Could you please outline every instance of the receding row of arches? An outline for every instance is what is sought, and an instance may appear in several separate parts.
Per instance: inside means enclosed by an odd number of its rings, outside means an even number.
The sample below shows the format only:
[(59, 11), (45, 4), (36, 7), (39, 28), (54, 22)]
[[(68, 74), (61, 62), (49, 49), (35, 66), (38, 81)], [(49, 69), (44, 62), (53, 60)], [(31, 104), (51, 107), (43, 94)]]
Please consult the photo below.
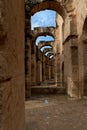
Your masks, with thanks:
[[(56, 62), (57, 60), (57, 55), (55, 54), (60, 53), (61, 53), (60, 55), (62, 55), (62, 50), (63, 49), (62, 42), (62, 38), (61, 39), (60, 34), (62, 37), (62, 34), (61, 30), (59, 28), (60, 25), (62, 28), (62, 24), (59, 25), (59, 20), (61, 24), (62, 22), (63, 24), (63, 18), (56, 13), (56, 16), (54, 20), (56, 25), (58, 26), (56, 27), (52, 27), (51, 23), (50, 22), (50, 26), (45, 27), (43, 26), (39, 27), (41, 26), (37, 26), (32, 30), (31, 28), (31, 32), (33, 36), (33, 40), (31, 44), (31, 50), (33, 50), (32, 56), (33, 54), (32, 60), (34, 56), (34, 58), (35, 62), (34, 60), (31, 66), (31, 72), (32, 70), (31, 74), (32, 80), (33, 83), (31, 83), (32, 88), (33, 88), (39, 84), (40, 85), (44, 83), (42, 82), (47, 82), (45, 83), (49, 84), (50, 80), (53, 80), (54, 85), (60, 84), (58, 85), (62, 86), (63, 82), (64, 82), (61, 75), (62, 71), (62, 69), (61, 68), (61, 73), (60, 71), (57, 67), (58, 65), (59, 64), (59, 69), (62, 63), (61, 64), (57, 62), (61, 62), (60, 61)], [(43, 10), (43, 12), (47, 11), (48, 8), (45, 10), (41, 9)], [(61, 46), (60, 43), (58, 46), (58, 42), (61, 42)], [(57, 36), (57, 32), (58, 34), (60, 36)], [(36, 71), (36, 67), (37, 69), (39, 71)], [(57, 18), (59, 19), (57, 22)], [(48, 10), (51, 11), (53, 10)], [(32, 27), (32, 22), (31, 25)], [(36, 59), (35, 57), (36, 54)], [(47, 20), (49, 20), (48, 18)], [(61, 32), (61, 34), (59, 33)], [(33, 47), (32, 45), (33, 43)], [(36, 47), (36, 51), (35, 49)], [(38, 77), (40, 78), (37, 78)]]
[[(72, 71), (76, 71), (72, 68), (74, 67), (71, 65), (72, 66), (68, 76), (68, 73), (66, 73), (65, 68), (67, 71), (67, 65), (70, 64), (65, 62), (69, 62), (69, 56), (67, 56), (66, 60), (64, 59), (68, 51), (72, 51), (70, 52), (73, 54), (70, 54), (70, 55), (72, 59), (71, 64), (74, 64), (73, 61), (74, 60), (75, 62), (74, 55), (75, 52), (76, 56), (79, 52), (78, 51), (78, 46), (74, 45), (74, 48), (72, 44), (68, 45), (70, 41), (71, 43), (73, 39), (74, 40), (77, 40), (78, 36), (74, 34), (74, 30), (75, 31), (77, 30), (72, 29), (71, 33), (67, 38), (64, 33), (64, 31), (67, 17), (67, 13), (64, 7), (64, 5), (61, 5), (60, 2), (54, 1), (44, 1), (40, 2), (31, 4), (31, 8), (27, 3), (26, 5), (30, 7), (30, 10), (27, 10), (27, 15), (32, 16), (39, 11), (51, 10), (56, 11), (56, 25), (54, 28), (52, 25), (48, 27), (44, 26), (46, 27), (36, 26), (32, 31), (31, 29), (31, 25), (29, 24), (32, 36), (32, 43), (36, 44), (37, 51), (35, 52), (37, 55), (37, 57), (38, 57), (38, 50), (41, 54), (42, 55), (43, 55), (51, 60), (55, 63), (51, 63), (54, 64), (52, 69), (54, 70), (55, 83), (57, 83), (59, 82), (64, 84), (65, 81), (65, 86), (69, 85), (69, 82), (73, 82), (74, 85), (74, 79), (70, 79), (73, 81), (69, 81), (69, 79), (68, 78), (71, 72)], [(72, 15), (69, 14), (69, 17), (73, 17), (72, 21), (70, 21), (70, 26), (74, 25), (76, 19), (77, 18)], [(73, 92), (69, 92), (69, 91), (73, 91), (73, 88), (69, 87), (71, 88), (67, 90), (69, 95), (73, 95), (76, 96), (81, 94), (78, 92), (80, 94), (70, 94)], [(50, 37), (50, 40), (46, 40), (46, 37)], [(39, 59), (43, 62), (41, 58), (39, 58), (41, 57), (35, 59)], [(30, 16), (30, 18), (29, 21), (31, 18)], [(78, 64), (77, 67), (78, 69)], [(43, 75), (44, 71), (42, 74)], [(42, 66), (44, 66), (43, 64)], [(68, 49), (69, 47), (69, 50)]]
[[(31, 95), (32, 88), (39, 86), (50, 86), (54, 87), (55, 85), (58, 89), (64, 87), (64, 92), (71, 97), (80, 99), (87, 95), (87, 48), (87, 10), (85, 0), (82, 5), (78, 2), (81, 2), (81, 0), (76, 1), (74, 0), (67, 1), (61, 0), (25, 0), (25, 10), (24, 7), (24, 1), (18, 0), (9, 0), (8, 2), (5, 0), (1, 0), (0, 11), (0, 70), (0, 129), (7, 130), (5, 129), (14, 130), (25, 130), (24, 121), (24, 108), (25, 94), (28, 99)], [(49, 10), (56, 11), (56, 21), (55, 28), (53, 25), (48, 27), (36, 27), (31, 31), (31, 18), (35, 13), (40, 11)], [(42, 39), (36, 40), (43, 36), (46, 38), (46, 36), (50, 36), (51, 40)], [(81, 5), (81, 9), (77, 4)]]

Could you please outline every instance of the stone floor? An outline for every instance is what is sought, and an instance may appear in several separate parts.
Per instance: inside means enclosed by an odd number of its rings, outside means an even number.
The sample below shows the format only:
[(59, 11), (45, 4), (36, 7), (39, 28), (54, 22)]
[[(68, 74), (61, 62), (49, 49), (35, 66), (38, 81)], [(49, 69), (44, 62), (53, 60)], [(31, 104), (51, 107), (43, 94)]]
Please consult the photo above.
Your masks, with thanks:
[(39, 96), (33, 96), (28, 102), (27, 100), (25, 104), (26, 122), (26, 130), (87, 130), (87, 99), (79, 100), (75, 100), (68, 97), (64, 95), (41, 95)]

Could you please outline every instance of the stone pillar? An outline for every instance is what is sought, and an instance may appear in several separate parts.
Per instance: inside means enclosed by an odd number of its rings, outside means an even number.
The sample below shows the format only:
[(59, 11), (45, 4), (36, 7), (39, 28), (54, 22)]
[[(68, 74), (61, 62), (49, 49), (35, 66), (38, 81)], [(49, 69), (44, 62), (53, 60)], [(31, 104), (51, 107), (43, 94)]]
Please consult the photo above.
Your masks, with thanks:
[(45, 57), (46, 61), (45, 59), (45, 74), (46, 80), (49, 80), (49, 58), (47, 57)]
[(42, 71), (43, 81), (47, 80), (46, 79), (46, 65), (45, 67), (46, 62), (46, 58), (43, 54), (42, 59), (43, 64), (42, 67)]
[(31, 79), (32, 83), (30, 84), (35, 85), (36, 85), (36, 47), (35, 43), (32, 43), (31, 46)]
[(26, 76), (25, 81), (26, 81), (25, 83), (26, 87), (25, 85), (26, 91), (26, 96), (28, 99), (31, 95), (31, 40), (27, 39), (27, 41), (25, 49), (25, 72)]
[(40, 60), (38, 60), (37, 65), (37, 70), (36, 68), (37, 72), (37, 77), (36, 75), (37, 79), (37, 85), (39, 85), (42, 81), (42, 64)]
[(25, 106), (24, 108), (25, 102), (25, 79), (24, 60), (24, 55), (25, 49), (24, 51), (25, 45), (25, 37), (24, 39), (25, 33), (24, 31), (25, 27), (25, 22), (24, 24), (25, 18), (25, 10), (24, 6), (25, 2), (24, 0), (10, 0), (8, 1), (4, 0), (0, 0), (0, 130), (24, 130), (25, 128)]
[(55, 67), (56, 71), (55, 69), (56, 76), (55, 74), (57, 85), (57, 86), (62, 87), (62, 53), (63, 47), (62, 42), (63, 38), (62, 35), (63, 37), (62, 30), (62, 26), (63, 22), (62, 18), (58, 15), (57, 16), (57, 21), (58, 27), (56, 28), (55, 35), (55, 40), (56, 38), (55, 43), (56, 43), (55, 46), (55, 57), (56, 55), (55, 59), (55, 63), (56, 69)]
[(87, 17), (84, 22), (83, 31), (82, 29), (83, 33), (82, 31), (82, 36), (80, 38), (78, 42), (79, 44), (79, 80), (80, 84), (79, 82), (81, 94), (83, 96), (87, 96)]
[(55, 82), (55, 71), (54, 73), (55, 68), (55, 64), (54, 60), (55, 62), (54, 58), (52, 61), (51, 59), (51, 79), (54, 79)]
[(41, 83), (43, 80), (43, 69), (44, 71), (43, 62), (43, 56), (44, 56), (42, 52), (40, 51), (38, 51), (38, 56), (39, 64), (38, 62), (39, 66), (40, 78), (39, 77), (40, 81)]
[(71, 96), (74, 97), (78, 98), (80, 96), (79, 93), (79, 79), (78, 74), (79, 76), (78, 69), (78, 47), (76, 46), (71, 46), (71, 57), (72, 63), (71, 61), (72, 65), (72, 78), (71, 85), (71, 89), (72, 93), (71, 91)]
[(25, 114), (24, 116), (25, 110), (24, 104), (25, 100), (25, 80), (24, 61), (24, 56), (25, 34), (24, 30), (25, 26), (25, 9), (24, 5), (25, 1), (23, 0), (16, 0), (14, 1), (10, 0), (8, 1), (4, 0), (0, 0), (0, 130), (24, 130), (25, 128)]
[(37, 60), (36, 64), (37, 68), (36, 66), (36, 79), (37, 85), (41, 85), (40, 84), (42, 80), (42, 56), (40, 50), (39, 51), (37, 46), (36, 56), (37, 58), (36, 62)]
[(58, 69), (59, 69), (57, 65), (58, 65), (57, 61), (58, 63), (58, 57), (56, 53), (55, 55), (54, 66), (53, 71), (54, 69), (54, 79), (57, 86), (58, 78)]
[(60, 53), (57, 51), (55, 58), (55, 77), (57, 86), (60, 87), (62, 86), (62, 71), (61, 58)]
[(78, 42), (79, 44), (79, 51), (78, 49), (79, 53), (79, 84), (81, 96), (87, 96), (87, 59), (86, 61), (87, 57), (87, 37), (85, 40), (82, 36), (81, 40), (80, 38)]
[(39, 62), (40, 66), (40, 82), (42, 82), (43, 78), (42, 70), (43, 64), (43, 55), (41, 51), (40, 50), (38, 56), (39, 54), (39, 60), (40, 64)]
[(59, 52), (57, 55), (57, 86), (61, 87), (62, 83), (61, 85), (62, 80), (61, 77), (62, 72), (61, 65), (61, 57)]
[[(0, 55), (0, 129), (4, 129), (5, 130), (10, 128), (10, 130), (11, 130), (10, 124), (11, 120), (11, 118), (10, 116), (8, 120), (8, 115), (11, 116), (10, 114), (12, 114), (7, 110), (9, 109), (6, 109), (8, 106), (8, 104), (11, 104), (10, 100), (11, 99), (7, 97), (9, 96), (7, 95), (12, 96), (8, 94), (12, 91), (11, 90), (11, 78), (12, 78), (10, 74), (9, 76), (9, 68), (8, 70), (9, 67), (7, 62), (4, 56), (6, 55), (2, 55), (5, 53), (1, 54)], [(8, 98), (8, 100), (6, 99)], [(8, 108), (10, 109), (12, 108)]]
[(56, 45), (56, 49), (55, 60), (55, 72), (56, 76), (55, 74), (57, 85), (57, 86), (62, 87), (62, 51), (60, 50), (60, 46), (58, 46), (62, 43), (59, 41), (58, 40), (58, 45)]
[(51, 78), (51, 60), (49, 58), (49, 81)]
[(65, 73), (64, 71), (65, 77), (65, 82), (67, 82), (67, 91), (69, 96), (70, 94), (70, 97), (77, 98), (81, 98), (80, 90), (79, 81), (79, 67), (78, 52), (78, 45), (77, 47), (78, 43), (77, 45), (77, 40), (69, 40), (71, 41), (67, 42), (65, 46), (67, 47), (64, 48), (66, 52), (65, 55), (64, 67), (65, 69), (64, 68)]

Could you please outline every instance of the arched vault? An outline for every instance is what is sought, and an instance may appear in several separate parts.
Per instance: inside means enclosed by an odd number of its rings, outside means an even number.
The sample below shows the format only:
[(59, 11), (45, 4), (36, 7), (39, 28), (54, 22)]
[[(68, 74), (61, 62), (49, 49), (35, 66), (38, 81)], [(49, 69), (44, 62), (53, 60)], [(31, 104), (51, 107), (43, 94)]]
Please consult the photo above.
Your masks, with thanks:
[(55, 42), (49, 42), (41, 41), (40, 43), (39, 41), (38, 48), (39, 49), (40, 49), (45, 46), (51, 46), (53, 49), (54, 44), (53, 43)]
[(44, 48), (43, 52), (44, 54), (48, 52), (48, 51), (52, 51), (54, 49), (50, 48)]
[(54, 38), (55, 38), (55, 28), (53, 27), (41, 27), (43, 28), (39, 27), (37, 27), (31, 32), (33, 33), (34, 41), (36, 41), (36, 39), (40, 36), (48, 36), (46, 35), (51, 36)]
[(49, 51), (44, 54), (48, 57), (50, 57), (52, 55), (54, 55), (54, 52), (53, 51)]
[(34, 13), (38, 12), (38, 11), (47, 9), (54, 10), (59, 14), (61, 15), (64, 20), (66, 17), (66, 11), (62, 4), (60, 4), (62, 3), (57, 1), (57, 0), (48, 1), (50, 0), (43, 0), (45, 1), (41, 0), (43, 1), (37, 0), (39, 1), (34, 3), (32, 2), (28, 4), (26, 5), (28, 6), (26, 6), (29, 13), (29, 15), (34, 15)]

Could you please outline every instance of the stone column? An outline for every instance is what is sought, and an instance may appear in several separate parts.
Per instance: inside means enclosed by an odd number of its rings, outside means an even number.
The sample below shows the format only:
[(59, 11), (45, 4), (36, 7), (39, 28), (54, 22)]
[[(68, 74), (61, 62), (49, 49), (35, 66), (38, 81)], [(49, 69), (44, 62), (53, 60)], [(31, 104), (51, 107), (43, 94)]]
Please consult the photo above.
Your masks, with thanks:
[(72, 16), (72, 20), (70, 22), (70, 41), (71, 47), (70, 45), (71, 60), (71, 75), (68, 81), (69, 81), (68, 84), (68, 88), (70, 88), (69, 91), (71, 93), (69, 93), (71, 97), (77, 98), (81, 98), (81, 91), (79, 79), (79, 47), (78, 49), (79, 44), (77, 36), (78, 32), (77, 34), (77, 16), (73, 14)]
[(74, 97), (78, 98), (80, 96), (79, 93), (79, 77), (78, 64), (78, 46), (71, 46), (71, 58), (72, 62), (71, 60), (72, 68), (72, 75), (71, 88), (71, 96)]
[(26, 82), (25, 83), (26, 87), (25, 85), (26, 91), (26, 96), (28, 99), (31, 95), (31, 40), (27, 39), (27, 41), (25, 49), (25, 55), (26, 53), (25, 61), (26, 59), (25, 64), (25, 68), (26, 66), (25, 71), (26, 75), (25, 80)]
[(46, 61), (45, 59), (45, 74), (46, 80), (49, 80), (49, 58), (47, 57), (45, 57)]
[(25, 5), (24, 7), (25, 1), (23, 0), (13, 0), (15, 1), (10, 0), (8, 1), (4, 0), (0, 0), (0, 130), (24, 130), (25, 128), (25, 104), (25, 76), (24, 63), (25, 41), (24, 43), (25, 39), (24, 37), (25, 35), (24, 28), (25, 30)]
[(43, 65), (42, 66), (43, 68), (42, 69), (43, 81), (47, 80), (46, 79), (46, 65), (45, 67), (46, 59), (46, 58), (43, 54), (42, 59)]
[(86, 39), (82, 38), (84, 37), (82, 35), (81, 40), (80, 38), (78, 42), (79, 44), (78, 48), (79, 46), (79, 51), (78, 49), (79, 53), (79, 82), (80, 92), (81, 96), (87, 96), (87, 39), (85, 36)]
[(41, 85), (40, 84), (42, 80), (42, 65), (40, 60), (38, 60), (37, 65), (37, 70), (36, 68), (37, 72), (37, 85)]
[(54, 70), (54, 79), (57, 86), (58, 78), (58, 69), (59, 71), (58, 64), (58, 55), (56, 53), (55, 56), (54, 65), (52, 70)]
[(56, 76), (55, 74), (56, 78), (57, 86), (62, 87), (62, 52), (63, 48), (62, 41), (63, 37), (62, 30), (62, 26), (63, 22), (62, 18), (58, 15), (57, 16), (57, 20), (58, 26), (55, 32), (56, 32), (55, 35), (55, 40), (56, 38), (55, 43), (56, 43), (55, 46), (55, 57), (56, 55), (55, 60), (55, 65), (56, 71), (55, 69)]
[(79, 45), (75, 43), (77, 43), (77, 40), (69, 40), (71, 41), (67, 42), (65, 46), (67, 47), (64, 48), (66, 52), (65, 55), (64, 67), (65, 69), (64, 68), (65, 73), (64, 71), (65, 75), (65, 82), (67, 82), (67, 91), (69, 96), (70, 94), (70, 97), (77, 98), (81, 98), (80, 92), (79, 79), (79, 67), (78, 52), (78, 46), (76, 45)]
[(43, 66), (43, 54), (40, 50), (38, 54), (39, 56), (39, 60), (40, 72), (39, 70), (40, 74), (40, 82), (44, 81), (43, 80), (43, 69), (44, 71)]
[(51, 60), (49, 58), (49, 81), (51, 78)]
[(31, 48), (31, 77), (32, 85), (36, 85), (36, 47), (35, 43), (32, 43)]
[(36, 64), (37, 68), (36, 66), (36, 77), (37, 85), (41, 85), (40, 84), (42, 80), (42, 52), (41, 54), (40, 49), (39, 51), (37, 46), (36, 56), (37, 58), (36, 62), (37, 60)]
[(52, 59), (51, 62), (51, 79), (54, 79), (55, 82), (55, 74), (54, 70), (55, 66), (54, 64), (55, 62), (54, 61), (56, 60)]

